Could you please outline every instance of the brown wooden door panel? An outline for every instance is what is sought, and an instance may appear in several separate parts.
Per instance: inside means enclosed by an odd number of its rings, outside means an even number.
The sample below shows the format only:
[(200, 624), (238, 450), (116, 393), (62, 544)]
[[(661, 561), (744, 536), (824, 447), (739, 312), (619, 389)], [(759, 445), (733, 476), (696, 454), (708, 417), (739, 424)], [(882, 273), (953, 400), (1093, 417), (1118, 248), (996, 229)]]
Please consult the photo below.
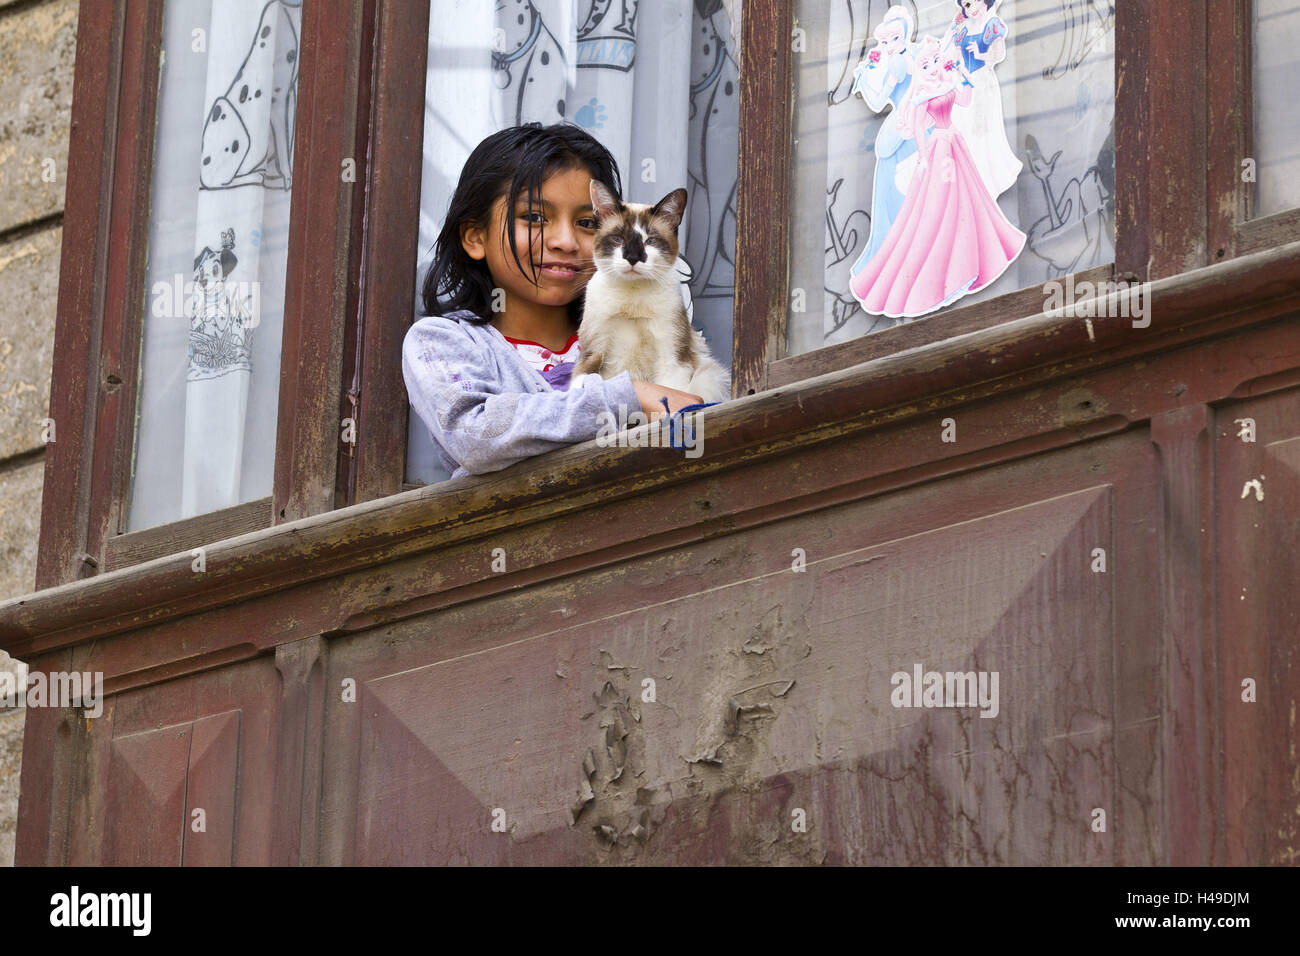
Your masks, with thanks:
[[(330, 688), (349, 675), (359, 683), (357, 704), (327, 694), (322, 863), (595, 862), (632, 856), (646, 863), (787, 860), (893, 863), (1152, 863), (1162, 859), (1158, 621), (1153, 618), (1156, 471), (1151, 443), (1135, 432), (887, 495), (840, 504), (740, 533), (336, 640), (330, 654)], [(889, 675), (919, 663), (928, 671), (999, 671), (999, 716), (986, 720), (970, 709), (895, 709)], [(1107, 572), (1091, 571), (1094, 547), (1106, 549)], [(1092, 832), (1093, 808), (1106, 810), (1106, 833)], [(806, 551), (807, 571), (791, 571), (793, 549)], [(795, 809), (806, 812), (807, 833), (792, 830)], [(645, 678), (654, 679), (656, 702), (642, 702)], [(492, 832), (493, 811), (500, 808), (508, 833)], [(571, 828), (586, 780), (593, 793)]]
[[(1231, 865), (1300, 863), (1300, 761), (1298, 757), (1297, 705), (1300, 691), (1300, 389), (1292, 389), (1256, 399), (1229, 403), (1216, 409), (1214, 434), (1216, 538), (1223, 544), (1217, 565), (1221, 644), (1219, 692), (1223, 726), (1224, 833), (1223, 862)], [(1250, 444), (1239, 437), (1243, 419), (1254, 419), (1257, 440)], [(1255, 681), (1255, 703), (1243, 701), (1243, 680)]]
[[(87, 798), (73, 801), (69, 832), (69, 865), (256, 865), (270, 863), (272, 787), (276, 754), (274, 730), (277, 676), (271, 659), (267, 657), (110, 697), (100, 718), (86, 722), (72, 748), (74, 779), (82, 781)], [(194, 829), (195, 810), (202, 810), (202, 831)]]
[[(230, 865), (234, 839), (234, 792), (238, 747), (239, 711), (234, 711), (190, 722), (113, 738), (108, 815), (113, 825), (109, 828), (103, 861), (112, 865)], [(202, 830), (191, 828), (191, 821)]]

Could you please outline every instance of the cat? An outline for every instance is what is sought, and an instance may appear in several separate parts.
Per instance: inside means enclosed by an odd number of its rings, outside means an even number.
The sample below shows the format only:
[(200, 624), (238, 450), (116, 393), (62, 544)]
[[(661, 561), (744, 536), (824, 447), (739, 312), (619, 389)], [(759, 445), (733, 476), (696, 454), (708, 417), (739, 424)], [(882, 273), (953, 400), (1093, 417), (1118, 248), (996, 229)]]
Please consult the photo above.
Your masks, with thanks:
[(597, 374), (606, 379), (628, 370), (632, 378), (700, 396), (706, 404), (730, 399), (730, 374), (713, 358), (702, 334), (691, 326), (674, 272), (679, 250), (677, 231), (686, 207), (687, 191), (679, 187), (652, 206), (621, 202), (606, 186), (594, 180), (591, 185), (592, 203), (598, 225), (593, 242), (595, 271), (586, 287), (583, 318), (579, 327), (580, 358), (573, 375)]

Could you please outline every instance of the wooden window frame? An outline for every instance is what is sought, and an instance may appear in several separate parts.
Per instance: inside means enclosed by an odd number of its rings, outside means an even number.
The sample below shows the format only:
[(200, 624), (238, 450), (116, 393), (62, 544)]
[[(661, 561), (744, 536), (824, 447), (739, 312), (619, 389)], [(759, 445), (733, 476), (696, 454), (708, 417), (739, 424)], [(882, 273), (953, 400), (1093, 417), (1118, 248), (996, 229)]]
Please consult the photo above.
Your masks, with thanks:
[(1242, 161), (1254, 155), (1253, 0), (1232, 0), (1210, 4), (1208, 30), (1211, 37), (1227, 38), (1228, 42), (1218, 44), (1210, 62), (1232, 79), (1232, 83), (1211, 84), (1207, 101), (1210, 151), (1207, 166), (1211, 197), (1228, 197), (1228, 202), (1211, 202), (1207, 210), (1213, 261), (1221, 261), (1300, 239), (1300, 208), (1290, 209), (1264, 217), (1254, 218), (1255, 188), (1242, 180)]
[(133, 460), (141, 341), (145, 309), (150, 206), (164, 0), (115, 0), (80, 5), (51, 400), (57, 438), (46, 450), (36, 585), (42, 589), (334, 508), (336, 468), (340, 442), (339, 407), (344, 347), (355, 294), (356, 226), (362, 212), (362, 192), (341, 175), (343, 159), (356, 158), (359, 182), (365, 174), (357, 114), (366, 108), (359, 67), (373, 42), (378, 0), (313, 0), (303, 11), (294, 168), (273, 491), (269, 497), (149, 529), (125, 533)]
[[(794, 90), (792, 43), (796, 0), (755, 0), (746, 4), (742, 32), (740, 154), (745, 157), (738, 194), (733, 380), (735, 396), (750, 394), (1041, 312), (1045, 301), (1041, 284), (797, 355), (787, 355), (790, 172)], [(1203, 121), (1182, 129), (1149, 123), (1151, 116), (1175, 115), (1176, 98), (1205, 85), (1204, 58), (1188, 57), (1187, 50), (1205, 50), (1206, 0), (1184, 0), (1177, 5), (1141, 0), (1116, 5), (1116, 170), (1115, 263), (1074, 274), (1077, 281), (1146, 281), (1204, 264), (1205, 131)], [(1151, 183), (1189, 182), (1188, 209), (1154, 201), (1147, 188)], [(1150, 66), (1176, 53), (1180, 54), (1178, 91), (1150, 72)], [(1195, 60), (1188, 78), (1187, 60)]]
[[(414, 315), (429, 5), (427, 0), (317, 0), (305, 6), (273, 496), (154, 529), (119, 535), (129, 483), (137, 387), (135, 363), (143, 317), (149, 198), (163, 0), (114, 0), (81, 7), (51, 413), (62, 428), (47, 452), (37, 584), (39, 589), (404, 490), (408, 409), (399, 348)], [(1300, 236), (1300, 214), (1248, 220), (1237, 170), (1250, 110), (1234, 109), (1232, 90), (1208, 84), (1209, 36), (1231, 25), (1238, 90), (1249, 88), (1249, 1), (1183, 0), (1178, 5), (1134, 0), (1116, 6), (1116, 263), (1077, 274), (1075, 279), (1151, 281)], [(791, 45), (795, 0), (748, 0), (742, 25), (737, 253), (734, 310), (733, 396), (749, 394), (1042, 312), (1042, 289), (1033, 287), (795, 356), (785, 355), (793, 82)], [(356, 420), (356, 443), (340, 441), (341, 418)], [(1231, 189), (1240, 203), (1230, 219), (1217, 199)], [(355, 160), (355, 184), (339, 174), (344, 159)], [(1171, 115), (1189, 122), (1152, 122)], [(1189, 97), (1206, 108), (1186, 110)]]
[[(1074, 274), (1075, 281), (1152, 281), (1211, 264), (1213, 212), (1224, 189), (1207, 170), (1213, 169), (1214, 111), (1224, 108), (1224, 85), (1209, 86), (1209, 39), (1223, 14), (1222, 0), (1128, 0), (1115, 6), (1115, 206), (1115, 262)], [(1038, 285), (798, 355), (786, 356), (791, 142), (794, 94), (791, 37), (796, 0), (746, 0), (741, 35), (739, 155), (743, 156), (738, 187), (736, 277), (733, 319), (733, 397), (750, 394), (1043, 312), (1044, 296)], [(368, 292), (366, 327), (380, 323), (389, 346), (383, 351), (364, 350), (373, 399), (370, 416), (377, 410), (390, 416), (387, 430), (363, 429), (356, 451), (363, 476), (348, 503), (415, 487), (402, 481), (408, 407), (401, 381), (399, 341), (412, 316), (415, 218), (405, 211), (418, 203), (424, 84), (413, 84), (408, 96), (378, 103), (374, 126), (376, 172), (394, 171), (367, 200), (379, 212), (365, 245), (402, 253), (391, 260), (376, 256), (377, 265), (400, 266), (382, 292)], [(385, 90), (386, 56), (421, 77), (427, 53), (427, 23), (413, 23), (384, 37), (377, 84)], [(1239, 227), (1258, 244), (1279, 235), (1264, 220)], [(1231, 0), (1248, 13), (1247, 0)], [(1188, 100), (1207, 108), (1187, 110)], [(370, 310), (383, 306), (382, 318)]]

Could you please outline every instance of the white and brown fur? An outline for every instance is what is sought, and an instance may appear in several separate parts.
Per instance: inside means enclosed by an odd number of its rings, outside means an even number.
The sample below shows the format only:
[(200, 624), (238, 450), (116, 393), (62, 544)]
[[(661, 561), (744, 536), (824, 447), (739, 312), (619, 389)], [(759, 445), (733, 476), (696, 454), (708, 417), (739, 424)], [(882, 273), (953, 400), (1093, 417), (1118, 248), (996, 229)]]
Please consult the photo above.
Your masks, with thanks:
[(712, 357), (702, 334), (691, 326), (674, 271), (679, 252), (677, 230), (686, 207), (686, 189), (676, 189), (653, 206), (621, 202), (608, 188), (594, 180), (591, 185), (592, 204), (599, 224), (594, 240), (595, 271), (586, 288), (583, 317), (579, 330), (581, 357), (573, 375), (596, 373), (607, 379), (628, 370), (632, 378), (701, 396), (705, 402), (721, 402), (730, 398), (730, 374)]

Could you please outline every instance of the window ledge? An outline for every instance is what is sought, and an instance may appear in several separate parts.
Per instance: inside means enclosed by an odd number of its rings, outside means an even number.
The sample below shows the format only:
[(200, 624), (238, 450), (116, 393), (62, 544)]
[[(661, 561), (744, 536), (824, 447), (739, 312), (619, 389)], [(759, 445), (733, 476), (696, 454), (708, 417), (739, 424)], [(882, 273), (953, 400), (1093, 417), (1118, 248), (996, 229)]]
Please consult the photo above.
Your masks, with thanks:
[[(704, 454), (692, 460), (674, 449), (601, 447), (594, 440), (524, 462), (500, 472), (443, 482), (205, 545), (206, 572), (193, 572), (189, 550), (0, 602), (0, 648), (21, 659), (209, 610), (424, 553), (434, 553), (490, 535), (765, 460), (988, 397), (1013, 392), (1268, 321), (1300, 306), (1300, 241), (1151, 283), (1147, 305), (1150, 328), (1133, 328), (1131, 319), (1073, 317), (1043, 312), (728, 402), (700, 414)], [(1105, 309), (1099, 299), (1091, 301), (1094, 313)]]

